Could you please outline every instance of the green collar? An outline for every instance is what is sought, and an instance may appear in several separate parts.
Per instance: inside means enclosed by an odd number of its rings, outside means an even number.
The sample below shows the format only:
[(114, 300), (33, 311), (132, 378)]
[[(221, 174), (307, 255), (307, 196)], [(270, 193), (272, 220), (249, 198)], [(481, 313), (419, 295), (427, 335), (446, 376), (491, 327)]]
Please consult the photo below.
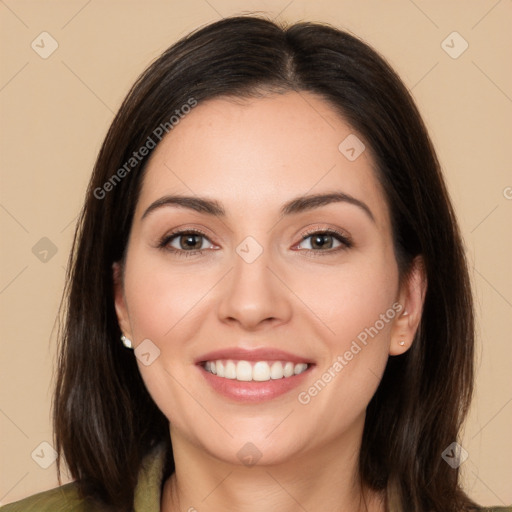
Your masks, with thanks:
[(137, 485), (135, 489), (134, 506), (135, 512), (160, 512), (161, 495), (161, 491), (163, 476), (163, 470), (166, 454), (165, 443), (160, 443), (144, 458), (141, 469), (139, 473), (139, 477)]

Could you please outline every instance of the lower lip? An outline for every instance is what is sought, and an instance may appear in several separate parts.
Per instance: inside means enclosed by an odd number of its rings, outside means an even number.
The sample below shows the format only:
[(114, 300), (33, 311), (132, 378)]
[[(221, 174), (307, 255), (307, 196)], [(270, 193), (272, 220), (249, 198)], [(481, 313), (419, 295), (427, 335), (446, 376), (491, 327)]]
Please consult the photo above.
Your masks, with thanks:
[(307, 370), (300, 374), (289, 377), (284, 377), (280, 379), (271, 379), (267, 381), (240, 381), (217, 376), (207, 371), (199, 364), (198, 367), (205, 379), (216, 392), (230, 399), (240, 402), (261, 402), (271, 400), (289, 392), (304, 382), (314, 365), (310, 365)]

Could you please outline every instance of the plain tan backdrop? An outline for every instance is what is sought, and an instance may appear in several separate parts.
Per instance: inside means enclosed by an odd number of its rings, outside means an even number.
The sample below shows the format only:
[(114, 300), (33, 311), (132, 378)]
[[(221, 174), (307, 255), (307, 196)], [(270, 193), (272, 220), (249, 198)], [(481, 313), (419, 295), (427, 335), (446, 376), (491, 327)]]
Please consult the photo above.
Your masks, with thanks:
[(0, 105), (1, 111), (1, 168), (0, 221), (2, 239), (0, 287), (1, 323), (0, 458), (0, 505), (58, 485), (51, 452), (52, 435), (50, 409), (56, 343), (54, 325), (64, 281), (64, 274), (76, 219), (97, 152), (108, 127), (127, 90), (146, 65), (180, 37), (201, 25), (235, 14), (259, 12), (286, 22), (306, 20), (327, 22), (358, 35), (384, 55), (401, 76), (415, 98), (434, 141), (459, 218), (468, 253), (478, 315), (478, 357), (475, 401), (461, 443), (470, 456), (462, 465), (466, 490), (481, 504), (512, 504), (512, 393), (510, 333), (512, 329), (511, 215), (512, 207), (511, 143), (512, 127), (512, 89), (511, 56), (512, 4), (510, 0), (461, 1), (407, 0), (380, 1), (234, 0), (147, 1), (79, 0), (32, 1), (0, 0), (1, 46)]

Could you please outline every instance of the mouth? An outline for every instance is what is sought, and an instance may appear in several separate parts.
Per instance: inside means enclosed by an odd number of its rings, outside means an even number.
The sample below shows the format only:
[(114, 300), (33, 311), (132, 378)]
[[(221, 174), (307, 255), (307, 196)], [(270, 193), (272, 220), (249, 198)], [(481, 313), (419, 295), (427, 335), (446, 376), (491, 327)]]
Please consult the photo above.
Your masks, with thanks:
[(315, 365), (313, 361), (303, 357), (279, 350), (271, 349), (261, 349), (249, 350), (237, 348), (208, 353), (196, 360), (196, 366), (200, 371), (203, 377), (213, 390), (222, 396), (238, 402), (248, 402), (252, 403), (270, 400), (289, 392), (304, 382)]

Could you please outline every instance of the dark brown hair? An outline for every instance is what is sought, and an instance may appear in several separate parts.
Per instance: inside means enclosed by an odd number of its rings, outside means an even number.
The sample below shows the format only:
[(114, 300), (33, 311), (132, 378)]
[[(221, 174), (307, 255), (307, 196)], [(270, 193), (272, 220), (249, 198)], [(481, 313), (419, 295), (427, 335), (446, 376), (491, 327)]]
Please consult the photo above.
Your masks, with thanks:
[[(244, 16), (223, 19), (188, 35), (165, 51), (137, 80), (118, 111), (100, 150), (76, 230), (64, 296), (57, 383), (54, 398), (54, 430), (60, 466), (63, 455), (81, 493), (117, 510), (131, 510), (141, 459), (158, 443), (167, 443), (169, 456), (164, 478), (174, 470), (167, 420), (148, 394), (140, 375), (132, 352), (123, 348), (114, 307), (112, 264), (123, 259), (145, 167), (151, 152), (130, 168), (128, 175), (114, 182), (112, 176), (141, 148), (161, 125), (169, 127), (169, 119), (184, 105), (222, 96), (241, 98), (292, 91), (313, 93), (330, 104), (354, 130), (361, 134), (372, 152), (391, 213), (394, 241), (401, 279), (406, 277), (414, 256), (423, 255), (428, 285), (421, 323), (411, 349), (403, 355), (390, 358), (379, 388), (368, 406), (360, 459), (360, 473), (363, 483), (386, 494), (387, 509), (394, 512), (455, 511), (470, 509), (471, 503), (460, 488), (458, 471), (443, 461), (441, 454), (457, 437), (472, 394), (474, 327), (472, 297), (461, 237), (432, 143), (410, 94), (390, 66), (370, 47), (352, 35), (325, 24), (299, 23), (284, 28), (263, 18)], [(108, 193), (98, 192), (110, 180)]]

